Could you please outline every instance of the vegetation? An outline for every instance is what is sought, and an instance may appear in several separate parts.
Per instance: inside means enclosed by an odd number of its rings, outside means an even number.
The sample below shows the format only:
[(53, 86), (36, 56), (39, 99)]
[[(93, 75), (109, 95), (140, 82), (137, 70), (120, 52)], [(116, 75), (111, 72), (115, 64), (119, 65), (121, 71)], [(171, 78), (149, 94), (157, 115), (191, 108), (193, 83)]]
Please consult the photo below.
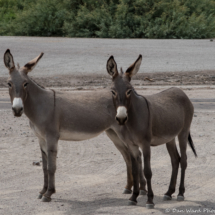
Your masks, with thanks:
[(215, 0), (96, 0), (7, 0), (0, 0), (0, 35), (41, 36), (55, 36), (78, 37), (122, 38), (210, 38), (215, 37)]

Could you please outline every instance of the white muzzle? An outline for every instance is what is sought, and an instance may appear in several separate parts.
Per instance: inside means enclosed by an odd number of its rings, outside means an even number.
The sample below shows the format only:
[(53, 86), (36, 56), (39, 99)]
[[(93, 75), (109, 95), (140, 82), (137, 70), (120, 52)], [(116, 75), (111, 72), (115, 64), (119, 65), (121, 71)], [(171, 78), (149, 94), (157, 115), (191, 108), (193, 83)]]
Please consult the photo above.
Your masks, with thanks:
[(13, 100), (12, 109), (14, 113), (15, 116), (21, 116), (23, 112), (23, 108), (24, 110), (23, 106), (23, 102), (21, 98), (15, 97)]
[(123, 106), (119, 106), (117, 109), (116, 119), (117, 121), (120, 125), (124, 125), (128, 118), (127, 115), (127, 108)]

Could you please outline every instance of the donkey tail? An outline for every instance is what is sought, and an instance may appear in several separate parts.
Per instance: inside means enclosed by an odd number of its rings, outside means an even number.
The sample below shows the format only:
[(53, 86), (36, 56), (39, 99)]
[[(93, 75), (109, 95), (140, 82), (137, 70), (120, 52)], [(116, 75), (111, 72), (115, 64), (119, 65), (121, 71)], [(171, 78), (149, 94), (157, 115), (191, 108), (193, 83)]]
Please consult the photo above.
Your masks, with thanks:
[(190, 133), (189, 132), (188, 141), (190, 146), (195, 156), (196, 158), (197, 156), (197, 154), (192, 140)]

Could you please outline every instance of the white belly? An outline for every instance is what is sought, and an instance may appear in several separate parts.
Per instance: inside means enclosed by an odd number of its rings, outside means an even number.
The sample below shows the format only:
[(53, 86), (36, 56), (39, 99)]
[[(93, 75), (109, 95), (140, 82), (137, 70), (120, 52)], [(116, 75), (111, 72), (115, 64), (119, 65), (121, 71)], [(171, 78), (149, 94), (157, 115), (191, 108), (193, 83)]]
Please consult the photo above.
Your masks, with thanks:
[(174, 139), (176, 137), (174, 136), (170, 136), (156, 137), (154, 135), (151, 141), (151, 145), (150, 143), (151, 146), (156, 146), (167, 143)]
[(83, 132), (69, 131), (64, 130), (60, 131), (60, 138), (59, 138), (60, 140), (73, 141), (80, 141), (93, 138), (99, 135), (102, 132), (98, 133), (87, 133)]

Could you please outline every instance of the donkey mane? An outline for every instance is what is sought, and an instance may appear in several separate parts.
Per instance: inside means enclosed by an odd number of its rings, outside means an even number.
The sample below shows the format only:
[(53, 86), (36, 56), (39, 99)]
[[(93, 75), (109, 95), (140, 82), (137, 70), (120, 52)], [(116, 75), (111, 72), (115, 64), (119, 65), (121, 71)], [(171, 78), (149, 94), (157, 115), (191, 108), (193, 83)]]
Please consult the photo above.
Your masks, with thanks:
[(122, 76), (124, 73), (122, 67), (120, 68), (121, 74)]
[(45, 89), (45, 87), (39, 84), (34, 80), (33, 80), (31, 76), (31, 78), (29, 77), (30, 80), (38, 86), (43, 89)]
[(143, 96), (138, 94), (134, 88), (133, 86), (132, 89), (134, 93), (136, 96), (140, 96), (143, 97)]
[(150, 113), (150, 109), (148, 101), (145, 97), (145, 96), (138, 94), (134, 88), (132, 86), (133, 91), (135, 95), (141, 97), (146, 101), (147, 107), (149, 113), (149, 117), (148, 126), (150, 126), (150, 117), (151, 117)]
[[(29, 76), (29, 79), (39, 87), (43, 89), (47, 89), (45, 87), (39, 84), (34, 80), (33, 81), (32, 77), (30, 78)], [(56, 95), (55, 90), (51, 89), (49, 90), (53, 91), (54, 97), (54, 109), (56, 105)]]
[[(29, 79), (39, 87), (43, 89), (45, 89), (45, 87), (39, 84), (34, 80), (33, 81), (32, 77), (30, 78), (29, 76)], [(52, 89), (49, 90), (53, 91), (54, 97), (54, 108), (56, 105), (55, 106), (56, 103), (56, 94), (54, 90)]]

